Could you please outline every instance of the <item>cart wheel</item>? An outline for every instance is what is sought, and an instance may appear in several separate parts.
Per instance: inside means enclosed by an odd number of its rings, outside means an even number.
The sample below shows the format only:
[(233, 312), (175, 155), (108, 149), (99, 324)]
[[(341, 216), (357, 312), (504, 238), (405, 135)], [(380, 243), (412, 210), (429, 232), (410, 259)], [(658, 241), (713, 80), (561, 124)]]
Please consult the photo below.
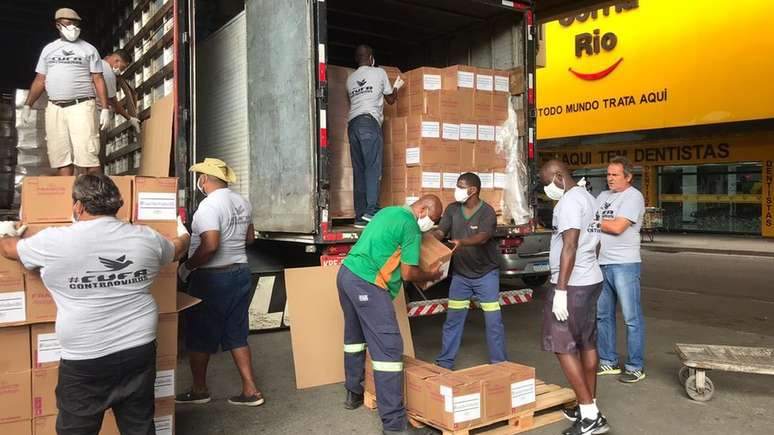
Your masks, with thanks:
[(688, 378), (689, 378), (690, 374), (690, 368), (686, 366), (682, 366), (679, 371), (678, 376), (679, 381), (680, 385), (685, 385)]
[(709, 401), (712, 397), (714, 393), (714, 385), (710, 379), (710, 378), (705, 376), (705, 385), (703, 393), (699, 391), (696, 385), (696, 376), (695, 374), (688, 377), (685, 383), (685, 388), (687, 393), (690, 398), (696, 401), (704, 402)]

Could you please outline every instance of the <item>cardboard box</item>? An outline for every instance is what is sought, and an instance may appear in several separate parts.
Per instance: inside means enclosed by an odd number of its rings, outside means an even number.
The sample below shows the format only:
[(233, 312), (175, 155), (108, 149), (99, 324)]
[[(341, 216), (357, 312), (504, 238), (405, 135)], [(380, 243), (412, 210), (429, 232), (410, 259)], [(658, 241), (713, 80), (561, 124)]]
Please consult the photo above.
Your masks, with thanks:
[(26, 294), (23, 287), (16, 290), (0, 290), (0, 326), (6, 326), (27, 323), (28, 314)]
[(37, 369), (46, 368), (59, 367), (59, 361), (62, 351), (62, 347), (59, 343), (59, 339), (56, 334), (54, 323), (39, 323), (30, 326), (30, 332), (29, 351), (32, 358), (32, 367)]
[(167, 314), (160, 314), (158, 321), (156, 343), (157, 341), (157, 358), (169, 356), (176, 356), (178, 353), (178, 313), (169, 313)]
[(55, 302), (47, 288), (46, 288), (38, 271), (25, 271), (25, 288), (27, 315), (27, 321), (31, 323), (52, 322), (56, 320), (56, 315), (57, 311)]
[(481, 199), (483, 200), (491, 206), (492, 206), (496, 214), (502, 214), (504, 191), (502, 190), (482, 190), (481, 195)]
[(496, 93), (492, 97), (492, 115), (495, 121), (499, 121), (498, 124), (508, 119), (508, 105), (510, 94)]
[(451, 372), (443, 367), (428, 364), (416, 365), (412, 367), (404, 367), (404, 402), (407, 411), (423, 417), (428, 418), (430, 407), (428, 403), (429, 402), (425, 384), (428, 379)]
[(509, 78), (509, 90), (511, 95), (520, 95), (526, 92), (526, 85), (524, 67), (516, 67), (508, 70)]
[[(366, 351), (365, 371), (364, 390), (370, 394), (375, 395), (376, 393), (372, 360), (368, 351)], [(404, 394), (406, 391), (405, 372), (414, 367), (435, 367), (445, 372), (449, 372), (447, 370), (421, 360), (407, 355), (403, 355), (404, 383)], [(404, 396), (404, 403), (406, 402), (406, 398)]]
[(178, 262), (173, 262), (164, 266), (160, 269), (159, 274), (154, 280), (150, 290), (157, 304), (159, 313), (174, 313), (176, 310), (177, 296), (177, 276)]
[[(20, 291), (24, 289), (23, 267), (19, 261), (15, 260), (10, 260), (0, 255), (0, 292), (11, 292)], [(0, 315), (0, 324), (2, 321), (2, 315)]]
[(175, 383), (177, 363), (177, 355), (168, 355), (158, 357), (156, 358), (156, 378), (154, 388), (155, 392), (154, 394), (156, 399), (158, 399), (175, 396)]
[(481, 187), (482, 193), (488, 190), (490, 191), (494, 189), (494, 175), (491, 169), (486, 169), (476, 172), (481, 181)]
[(443, 70), (436, 68), (426, 67), (422, 67), (410, 71), (405, 75), (407, 76), (406, 83), (409, 96), (428, 91), (438, 91), (442, 89), (442, 78)]
[(518, 413), (535, 409), (536, 402), (535, 372), (535, 368), (511, 362), (504, 362), (492, 365), (493, 366), (510, 374), (511, 390), (511, 409), (512, 413)]
[(0, 373), (0, 423), (10, 422), (20, 420), (30, 420), (32, 416), (31, 397), (32, 393), (31, 374), (31, 370), (27, 369), (22, 371), (12, 372)]
[[(18, 421), (6, 423), (0, 423), (0, 433), (4, 434), (13, 435), (33, 435), (32, 421), (28, 420), (22, 420)], [(51, 434), (55, 435), (55, 431)]]
[(474, 95), (474, 110), (473, 114), (474, 118), (479, 119), (490, 119), (493, 115), (493, 103), (494, 93), (489, 91), (476, 91)]
[(478, 124), (478, 142), (490, 142), (493, 146), (496, 139), (496, 127), (493, 125)]
[[(33, 434), (36, 435), (56, 435), (56, 416), (46, 416), (44, 417), (39, 417), (32, 420)], [(103, 420), (103, 429), (106, 424), (106, 420)]]
[(25, 177), (22, 182), (21, 202), (22, 206), (20, 210), (22, 221), (27, 224), (38, 223), (70, 223), (72, 219), (72, 209), (73, 205), (72, 192), (75, 177)]
[(535, 62), (536, 67), (540, 68), (546, 66), (547, 53), (546, 46), (546, 37), (545, 39), (546, 32), (545, 23), (541, 23), (538, 29), (538, 37), (536, 42), (536, 46), (537, 50)]
[(452, 431), (464, 429), (480, 424), (482, 420), (482, 384), (477, 380), (458, 373), (453, 372), (431, 377), (425, 380), (425, 387), (426, 419), (433, 423), (436, 427)]
[(465, 65), (455, 65), (442, 69), (442, 88), (445, 90), (467, 90), (472, 91), (475, 87), (475, 76), (478, 69), (474, 67)]
[(110, 176), (111, 180), (115, 183), (118, 188), (123, 201), (123, 205), (116, 214), (116, 218), (123, 221), (129, 222), (131, 219), (133, 207), (132, 208), (133, 194), (133, 187), (134, 177), (130, 176)]
[(177, 223), (172, 221), (160, 221), (158, 222), (143, 222), (136, 225), (144, 225), (150, 227), (169, 240), (177, 238)]
[(443, 167), (442, 176), (442, 189), (445, 191), (450, 191), (452, 194), (456, 188), (458, 179), (462, 172), (459, 165), (448, 165)]
[(407, 139), (407, 117), (398, 117), (390, 120), (391, 134), (391, 139), (393, 144), (398, 143), (405, 143)]
[(152, 221), (176, 221), (178, 212), (177, 200), (178, 190), (178, 178), (154, 177), (143, 177), (139, 176), (134, 178), (133, 217), (133, 222), (142, 223)]
[(391, 192), (404, 191), (406, 190), (407, 182), (407, 168), (404, 166), (396, 166), (391, 168), (390, 169), (390, 180), (388, 181), (391, 187)]
[(460, 141), (474, 142), (478, 140), (478, 124), (474, 121), (468, 119), (460, 123)]
[(510, 93), (510, 71), (494, 70), (494, 93), (509, 95)]
[(407, 145), (405, 157), (406, 166), (414, 166), (426, 164), (441, 164), (445, 163), (449, 157), (443, 150), (441, 138), (441, 123), (439, 118), (431, 116), (413, 116), (408, 118), (407, 123)]
[(465, 89), (457, 91), (458, 98), (459, 104), (459, 115), (460, 119), (468, 119), (473, 118), (475, 110), (475, 91)]
[(494, 92), (494, 70), (487, 68), (477, 68), (476, 75), (476, 93), (481, 91), (488, 92)]
[(455, 373), (463, 374), (480, 381), (482, 388), (482, 412), (481, 417), (484, 422), (494, 422), (508, 417), (512, 413), (511, 408), (511, 373), (488, 364), (457, 371)]
[(2, 351), (0, 354), (0, 373), (22, 371), (31, 368), (30, 341), (30, 329), (26, 326), (18, 326), (16, 327), (6, 327), (0, 328), (0, 344), (2, 344)]
[(423, 166), (410, 167), (406, 169), (406, 190), (409, 191), (432, 190), (440, 192), (442, 185), (442, 178), (441, 180), (442, 169), (442, 165), (421, 165)]
[(331, 190), (329, 193), (329, 213), (331, 218), (355, 218), (354, 201), (354, 191), (339, 191)]
[(58, 375), (59, 371), (58, 367), (49, 367), (51, 368), (32, 369), (32, 411), (33, 417), (49, 416), (58, 414), (55, 391), (58, 381)]
[(474, 149), (473, 166), (477, 169), (476, 172), (494, 167), (497, 163), (494, 143), (481, 141), (475, 143)]
[(506, 174), (506, 166), (500, 166), (493, 169), (494, 183), (494, 189), (504, 189), (507, 181)]
[(453, 250), (443, 243), (436, 239), (433, 234), (423, 234), (420, 255), (420, 262), (419, 266), (421, 270), (429, 272), (440, 270), (444, 273), (439, 281), (424, 283), (419, 287), (428, 288), (446, 278), (448, 275)]

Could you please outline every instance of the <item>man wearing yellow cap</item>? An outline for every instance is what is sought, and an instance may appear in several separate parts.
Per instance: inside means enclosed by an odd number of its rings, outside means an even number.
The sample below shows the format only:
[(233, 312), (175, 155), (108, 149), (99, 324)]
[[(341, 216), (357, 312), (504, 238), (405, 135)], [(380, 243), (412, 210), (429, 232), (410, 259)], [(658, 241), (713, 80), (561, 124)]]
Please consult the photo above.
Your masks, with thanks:
[(249, 331), (248, 312), (251, 290), (251, 274), (247, 263), (246, 246), (254, 241), (251, 204), (240, 195), (228, 188), (228, 184), (236, 182), (236, 174), (220, 159), (206, 158), (204, 162), (193, 165), (189, 170), (197, 174), (197, 189), (206, 197), (200, 203), (193, 217), (190, 248), (187, 261), (181, 264), (178, 273), (181, 280), (188, 285), (188, 293), (202, 300), (200, 304), (186, 311), (186, 341), (193, 378), (193, 385), (190, 391), (180, 394), (176, 398), (177, 403), (205, 404), (211, 400), (206, 381), (207, 368), (210, 356), (219, 350), (230, 351), (242, 379), (242, 392), (228, 400), (232, 405), (257, 406), (264, 402), (263, 396), (256, 386), (253, 378), (251, 356), (247, 340)]

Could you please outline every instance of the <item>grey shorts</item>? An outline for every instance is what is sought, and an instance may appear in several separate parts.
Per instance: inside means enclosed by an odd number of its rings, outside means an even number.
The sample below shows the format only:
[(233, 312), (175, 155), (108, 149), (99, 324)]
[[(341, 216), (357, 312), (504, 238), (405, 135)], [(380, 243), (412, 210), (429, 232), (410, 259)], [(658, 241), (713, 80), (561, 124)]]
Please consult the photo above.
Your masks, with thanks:
[(591, 350), (596, 348), (597, 330), (596, 322), (597, 304), (602, 288), (602, 282), (597, 284), (585, 286), (567, 286), (567, 301), (569, 316), (568, 320), (564, 322), (558, 321), (552, 311), (555, 286), (551, 286), (547, 293), (543, 313), (543, 323), (542, 344), (543, 350), (556, 353), (576, 353), (582, 350)]

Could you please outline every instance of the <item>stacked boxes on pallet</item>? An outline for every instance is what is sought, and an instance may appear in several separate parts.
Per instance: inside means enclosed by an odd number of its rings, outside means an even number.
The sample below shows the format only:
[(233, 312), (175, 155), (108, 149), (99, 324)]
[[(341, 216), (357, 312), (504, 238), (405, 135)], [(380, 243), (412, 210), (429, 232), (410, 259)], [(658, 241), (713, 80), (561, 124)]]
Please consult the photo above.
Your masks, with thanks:
[[(47, 435), (54, 434), (57, 411), (55, 389), (57, 383), (60, 350), (53, 323), (56, 319), (56, 306), (37, 271), (27, 271), (17, 262), (0, 258), (0, 326), (0, 345), (4, 350), (0, 360), (0, 433)], [(160, 311), (157, 336), (156, 416), (155, 421), (158, 434), (174, 434), (174, 398), (177, 361), (178, 312), (187, 307), (178, 301), (176, 274), (177, 263), (173, 263), (162, 269), (151, 290)], [(111, 177), (118, 187), (125, 204), (116, 215), (118, 219), (152, 227), (167, 238), (176, 237), (177, 195), (177, 178), (125, 177)], [(22, 184), (22, 220), (28, 227), (23, 237), (30, 237), (49, 227), (70, 225), (72, 217), (72, 188), (75, 177), (26, 177)], [(107, 411), (100, 434), (111, 435), (119, 433), (112, 413)]]

